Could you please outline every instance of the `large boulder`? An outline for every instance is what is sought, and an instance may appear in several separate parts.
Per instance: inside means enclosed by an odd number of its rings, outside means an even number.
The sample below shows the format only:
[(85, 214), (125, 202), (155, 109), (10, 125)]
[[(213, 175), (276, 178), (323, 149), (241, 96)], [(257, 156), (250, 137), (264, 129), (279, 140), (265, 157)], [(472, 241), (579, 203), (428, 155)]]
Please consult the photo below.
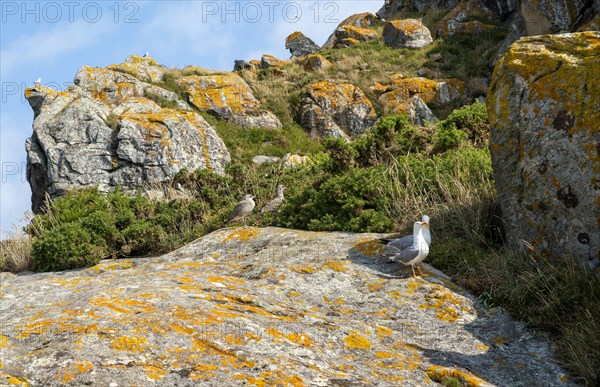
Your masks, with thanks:
[(422, 48), (433, 42), (430, 30), (419, 20), (413, 19), (405, 19), (403, 20), (393, 20), (386, 23), (383, 32), (383, 40), (385, 44), (393, 48)]
[(314, 53), (319, 51), (320, 47), (313, 41), (309, 38), (305, 36), (302, 32), (297, 31), (287, 36), (285, 43), (285, 48), (289, 50), (293, 58), (294, 57), (299, 57)]
[(600, 97), (600, 32), (584, 32), (558, 35), (547, 35), (522, 38), (511, 46), (504, 57), (497, 64), (487, 98), (487, 106), (491, 128), (490, 146), (496, 183), (506, 228), (508, 243), (515, 247), (523, 249), (523, 241), (531, 245), (536, 252), (544, 256), (568, 258), (572, 256), (593, 267), (600, 265)]
[[(407, 78), (392, 76), (392, 90), (384, 93), (379, 97), (379, 101), (387, 112), (398, 114), (406, 114), (412, 116), (411, 111), (415, 105), (414, 97), (418, 97), (420, 101), (428, 104), (441, 105), (453, 102), (465, 102), (465, 83), (457, 79), (441, 80), (434, 80), (422, 77), (411, 77)], [(421, 104), (417, 100), (417, 106)]]
[[(87, 68), (78, 71), (75, 84), (62, 93), (42, 86), (26, 89), (25, 95), (34, 111), (33, 135), (26, 141), (27, 159), (27, 178), (32, 188), (32, 210), (37, 213), (42, 211), (46, 193), (52, 198), (57, 198), (69, 190), (87, 187), (98, 187), (102, 192), (117, 187), (126, 190), (142, 189), (151, 182), (165, 182), (171, 179), (182, 169), (209, 169), (222, 174), (231, 158), (223, 142), (212, 127), (199, 114), (185, 110), (163, 108), (153, 101), (141, 96), (146, 88), (152, 88), (156, 92), (170, 98), (174, 93), (148, 84), (145, 88), (143, 83), (132, 76), (111, 70)], [(187, 104), (180, 101), (186, 109)]]
[(325, 49), (329, 49), (334, 47), (340, 39), (338, 30), (345, 26), (349, 26), (356, 27), (360, 29), (367, 29), (372, 26), (376, 24), (379, 20), (377, 16), (368, 12), (364, 12), (366, 13), (361, 13), (352, 15), (340, 22), (337, 27), (335, 31), (331, 34), (322, 48)]
[(377, 115), (371, 103), (362, 90), (355, 85), (347, 83), (341, 84), (328, 81), (323, 81), (308, 86), (306, 94), (302, 102), (300, 113), (301, 125), (315, 137), (335, 137), (348, 139), (353, 136), (360, 134), (373, 125), (377, 119)]
[(300, 63), (306, 71), (314, 71), (326, 68), (331, 66), (331, 62), (321, 55), (319, 54), (310, 54), (301, 59)]
[(376, 234), (311, 232), (272, 228), (230, 228), (212, 233), (178, 250), (159, 257), (102, 261), (93, 268), (19, 276), (1, 272), (2, 294), (0, 313), (2, 364), (0, 383), (39, 386), (72, 385), (126, 386), (137, 385), (190, 386), (425, 386), (446, 379), (462, 380), (467, 386), (564, 386), (564, 372), (552, 357), (550, 343), (544, 336), (535, 334), (500, 308), (486, 308), (479, 299), (460, 288), (440, 272), (426, 265), (422, 279), (411, 278), (409, 267), (386, 263)]
[(210, 75), (191, 75), (183, 77), (177, 81), (179, 85), (191, 103), (199, 110), (209, 112), (220, 118), (244, 127), (258, 127), (270, 129), (276, 129), (281, 128), (281, 122), (274, 114), (261, 108), (259, 102), (254, 96), (250, 87), (236, 72), (225, 72), (220, 74)]
[(460, 4), (455, 7), (438, 22), (435, 27), (436, 37), (442, 37), (460, 35), (476, 35), (482, 32), (492, 30), (495, 26), (477, 19), (490, 19), (497, 18), (493, 11), (488, 9), (485, 5), (483, 1), (463, 0)]

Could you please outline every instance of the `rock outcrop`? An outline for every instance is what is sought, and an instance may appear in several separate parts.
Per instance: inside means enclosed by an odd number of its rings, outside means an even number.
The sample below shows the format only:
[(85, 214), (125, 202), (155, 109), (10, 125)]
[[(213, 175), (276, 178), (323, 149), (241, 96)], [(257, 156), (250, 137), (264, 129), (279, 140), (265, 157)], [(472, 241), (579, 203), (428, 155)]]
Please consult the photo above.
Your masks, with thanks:
[(314, 71), (325, 68), (331, 66), (331, 62), (321, 55), (319, 54), (310, 54), (301, 59), (300, 63), (306, 71)]
[[(32, 208), (36, 213), (41, 211), (47, 193), (52, 198), (59, 197), (68, 190), (93, 186), (105, 191), (117, 187), (126, 190), (136, 190), (151, 182), (167, 182), (182, 168), (192, 170), (204, 168), (221, 174), (231, 158), (223, 142), (212, 127), (173, 92), (139, 79), (154, 81), (161, 79), (165, 70), (151, 59), (133, 56), (122, 65), (114, 65), (107, 69), (84, 67), (78, 71), (73, 85), (61, 93), (44, 86), (36, 86), (24, 92), (34, 111), (33, 135), (26, 141), (27, 159), (27, 177), (32, 189)], [(153, 101), (172, 106), (166, 108)]]
[(250, 87), (237, 73), (227, 72), (222, 72), (217, 74), (199, 75), (191, 75), (183, 77), (177, 81), (190, 102), (199, 110), (209, 112), (220, 118), (244, 127), (254, 127), (272, 129), (282, 128), (281, 121), (272, 113), (260, 108), (259, 102), (254, 96)]
[(501, 308), (486, 309), (476, 298), (463, 291), (437, 270), (427, 267), (421, 279), (411, 278), (409, 268), (385, 263), (375, 234), (317, 233), (271, 228), (236, 228), (217, 231), (181, 249), (157, 258), (110, 260), (84, 270), (16, 276), (6, 273), (0, 274), (1, 384), (18, 381), (36, 386), (69, 385), (216, 385), (299, 385), (422, 386), (451, 375), (471, 386), (562, 386), (563, 372), (550, 356), (549, 342), (510, 319)]
[(498, 62), (488, 94), (487, 105), (491, 129), (490, 145), (495, 179), (506, 227), (508, 243), (521, 249), (525, 240), (540, 254), (552, 257), (568, 258), (572, 255), (592, 267), (600, 265), (600, 97), (600, 32), (585, 32), (559, 35), (547, 35), (522, 38), (511, 46), (502, 60)]
[(357, 27), (361, 29), (367, 29), (372, 26), (376, 24), (379, 20), (377, 16), (368, 12), (364, 12), (366, 13), (361, 13), (352, 15), (340, 22), (337, 27), (335, 31), (331, 34), (326, 42), (322, 48), (327, 49), (333, 48), (339, 40), (338, 38), (337, 31), (341, 28), (345, 26), (350, 26)]
[(433, 40), (429, 29), (418, 20), (414, 19), (405, 19), (403, 20), (393, 20), (386, 23), (383, 32), (383, 40), (385, 44), (393, 48), (421, 48), (430, 44)]
[(371, 103), (362, 90), (353, 84), (341, 84), (325, 81), (309, 85), (300, 110), (300, 117), (301, 125), (315, 137), (329, 137), (348, 138), (362, 133), (376, 122), (377, 116)]
[(478, 386), (541, 385), (561, 386), (562, 371), (551, 358), (548, 341), (529, 333), (523, 324), (512, 321), (501, 308), (488, 309), (433, 268), (426, 269), (423, 279), (412, 278), (407, 267), (387, 264), (382, 256), (377, 234), (317, 233), (272, 228), (222, 229), (174, 252), (155, 258), (104, 261), (90, 269), (19, 276), (3, 273), (0, 309), (2, 377), (29, 382), (32, 386), (67, 384), (131, 385), (155, 382), (164, 385), (227, 385), (264, 383), (268, 385), (339, 385), (418, 386), (442, 379), (445, 372)]
[(393, 112), (397, 114), (406, 114), (410, 116), (414, 114), (409, 112), (414, 110), (415, 102), (412, 97), (418, 97), (421, 102), (440, 105), (449, 103), (455, 101), (464, 101), (465, 95), (465, 87), (464, 82), (456, 79), (442, 80), (436, 80), (420, 77), (416, 77), (404, 78), (400, 76), (392, 76), (392, 84), (390, 87), (394, 89), (384, 93), (379, 97), (379, 101), (387, 112)]
[(313, 41), (309, 38), (305, 36), (302, 32), (297, 31), (287, 36), (285, 43), (285, 48), (289, 50), (293, 58), (294, 57), (299, 57), (314, 53), (319, 51), (320, 47)]
[(390, 20), (398, 15), (417, 12), (423, 13), (431, 11), (439, 11), (450, 10), (460, 2), (460, 0), (385, 0), (384, 4), (380, 10), (376, 13), (378, 17), (388, 20)]

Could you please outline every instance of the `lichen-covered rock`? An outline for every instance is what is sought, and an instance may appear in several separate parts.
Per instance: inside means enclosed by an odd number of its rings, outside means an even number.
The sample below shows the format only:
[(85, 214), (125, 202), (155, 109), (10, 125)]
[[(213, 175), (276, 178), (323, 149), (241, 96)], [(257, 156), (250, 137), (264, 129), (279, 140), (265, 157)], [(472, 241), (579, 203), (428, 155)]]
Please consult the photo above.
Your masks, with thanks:
[[(204, 119), (195, 113), (180, 110), (164, 109), (151, 100), (138, 96), (141, 82), (130, 79), (128, 75), (111, 74), (112, 70), (84, 68), (78, 74), (84, 73), (90, 76), (81, 78), (79, 83), (88, 89), (75, 85), (63, 92), (58, 92), (42, 86), (27, 89), (25, 94), (35, 113), (32, 136), (26, 141), (27, 159), (27, 177), (32, 189), (32, 210), (37, 213), (41, 211), (46, 193), (52, 198), (59, 197), (69, 190), (86, 187), (98, 187), (102, 192), (118, 186), (125, 190), (136, 190), (151, 182), (164, 182), (173, 178), (182, 167), (191, 170), (206, 168), (221, 174), (231, 158), (224, 144), (215, 131)], [(121, 75), (132, 81), (113, 84), (103, 84), (108, 79), (121, 80)], [(93, 83), (94, 74), (98, 75)]]
[(528, 386), (562, 386), (563, 372), (550, 355), (549, 341), (528, 331), (522, 323), (513, 322), (501, 308), (487, 309), (473, 296), (468, 294), (435, 269), (425, 267), (422, 279), (412, 278), (407, 267), (385, 263), (376, 234), (318, 233), (271, 228), (232, 228), (215, 232), (174, 252), (156, 258), (108, 260), (86, 270), (16, 276), (6, 273), (0, 274), (0, 350), (2, 354), (1, 385), (17, 379), (35, 386), (78, 385), (199, 385), (222, 386), (240, 385), (307, 386), (429, 386), (446, 375), (465, 380), (465, 385)]
[(156, 61), (148, 57), (141, 57), (134, 55), (127, 58), (123, 64), (114, 64), (107, 67), (109, 69), (130, 74), (141, 81), (157, 83), (161, 81), (165, 70), (164, 66), (159, 65)]
[(319, 54), (310, 54), (301, 59), (300, 63), (306, 71), (314, 71), (325, 68), (331, 66), (331, 62), (326, 59), (326, 58)]
[(282, 163), (284, 167), (293, 168), (298, 167), (305, 164), (309, 162), (309, 157), (305, 155), (304, 156), (296, 154), (289, 154), (289, 153), (283, 156)]
[(337, 27), (335, 31), (331, 34), (322, 48), (327, 49), (333, 48), (340, 39), (338, 38), (337, 34), (337, 30), (342, 27), (347, 26), (352, 26), (357, 27), (361, 29), (367, 29), (372, 26), (376, 24), (379, 20), (377, 16), (368, 12), (364, 12), (366, 13), (361, 13), (352, 15), (340, 22)]
[(567, 258), (572, 255), (593, 267), (600, 264), (600, 104), (600, 32), (584, 32), (570, 34), (537, 36), (522, 38), (511, 46), (502, 60), (497, 63), (487, 97), (487, 106), (491, 129), (490, 145), (496, 184), (506, 226), (508, 242), (515, 247), (523, 248), (523, 240), (532, 245), (536, 252), (547, 256)]
[(287, 36), (285, 43), (285, 48), (290, 50), (292, 57), (299, 57), (314, 53), (319, 51), (320, 47), (313, 41), (309, 38), (305, 36), (302, 32), (297, 31)]
[(460, 4), (455, 7), (437, 23), (435, 29), (437, 37), (442, 37), (460, 35), (475, 35), (485, 31), (489, 31), (493, 29), (493, 25), (477, 20), (477, 18), (488, 18), (490, 19), (495, 17), (494, 13), (486, 8), (483, 1), (477, 0), (462, 0)]
[(285, 65), (289, 62), (281, 60), (274, 56), (268, 54), (264, 54), (261, 58), (261, 69), (265, 69), (273, 67), (280, 67)]
[(334, 33), (336, 38), (334, 44), (335, 47), (338, 43), (343, 41), (347, 39), (353, 39), (357, 41), (362, 42), (379, 38), (379, 36), (377, 32), (367, 28), (362, 28), (350, 25), (343, 25), (345, 26), (338, 27)]
[(406, 116), (412, 124), (423, 126), (428, 124), (437, 122), (438, 120), (425, 102), (416, 95), (415, 95), (407, 100), (396, 104), (392, 108), (394, 109), (390, 111), (388, 105), (383, 105), (387, 113), (392, 113)]
[(415, 12), (425, 13), (431, 11), (440, 12), (445, 10), (449, 10), (459, 3), (460, 0), (385, 0), (384, 4), (380, 10), (376, 14), (381, 18), (388, 20), (399, 14)]
[(189, 100), (198, 110), (210, 112), (220, 118), (245, 127), (258, 127), (272, 129), (282, 128), (278, 118), (272, 113), (260, 108), (260, 104), (254, 96), (250, 87), (237, 73), (226, 73), (214, 75), (190, 75), (182, 78), (177, 82), (187, 95)]
[(403, 78), (399, 77), (392, 77), (392, 85), (395, 89), (385, 93), (379, 97), (379, 101), (387, 111), (393, 111), (399, 114), (408, 113), (415, 104), (411, 100), (414, 96), (419, 97), (420, 100), (427, 104), (446, 104), (455, 101), (464, 101), (465, 95), (465, 83), (457, 79), (441, 80), (441, 81), (420, 77)]
[(385, 44), (393, 48), (422, 48), (433, 42), (430, 30), (419, 20), (413, 19), (404, 19), (402, 20), (393, 20), (386, 23), (383, 32), (383, 40)]
[(301, 125), (315, 137), (332, 137), (347, 138), (360, 134), (370, 127), (375, 123), (377, 116), (371, 103), (362, 90), (355, 85), (346, 83), (342, 84), (327, 81), (323, 81), (308, 86), (306, 95), (303, 100), (300, 111)]

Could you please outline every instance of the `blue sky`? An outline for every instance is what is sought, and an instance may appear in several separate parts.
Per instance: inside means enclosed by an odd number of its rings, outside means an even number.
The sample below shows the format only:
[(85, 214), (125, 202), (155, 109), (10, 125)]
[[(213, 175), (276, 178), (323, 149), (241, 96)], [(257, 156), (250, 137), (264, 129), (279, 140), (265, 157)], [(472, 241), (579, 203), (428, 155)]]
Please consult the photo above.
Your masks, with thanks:
[(284, 45), (285, 37), (295, 31), (300, 31), (322, 45), (341, 20), (353, 14), (366, 11), (375, 12), (383, 5), (383, 0), (357, 1), (173, 1), (14, 1), (0, 0), (0, 77), (2, 88), (2, 97), (0, 115), (0, 150), (1, 170), (0, 207), (0, 227), (3, 233), (11, 229), (13, 224), (19, 224), (24, 212), (30, 208), (30, 189), (26, 179), (24, 142), (31, 135), (33, 114), (22, 92), (40, 76), (44, 85), (63, 90), (71, 83), (78, 69), (84, 65), (100, 67), (123, 62), (128, 55), (149, 52), (151, 57), (167, 67), (179, 67), (194, 65), (215, 69), (232, 70), (234, 59), (259, 59), (264, 52), (286, 59), (290, 56)]

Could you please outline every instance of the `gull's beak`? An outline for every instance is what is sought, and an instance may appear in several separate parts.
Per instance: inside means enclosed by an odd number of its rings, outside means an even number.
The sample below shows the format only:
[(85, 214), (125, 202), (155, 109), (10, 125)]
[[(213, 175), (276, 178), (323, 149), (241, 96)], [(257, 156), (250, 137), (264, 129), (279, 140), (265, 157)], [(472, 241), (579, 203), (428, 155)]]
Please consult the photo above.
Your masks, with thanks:
[(422, 222), (422, 226), (429, 227), (429, 226), (428, 222), (424, 221)]

